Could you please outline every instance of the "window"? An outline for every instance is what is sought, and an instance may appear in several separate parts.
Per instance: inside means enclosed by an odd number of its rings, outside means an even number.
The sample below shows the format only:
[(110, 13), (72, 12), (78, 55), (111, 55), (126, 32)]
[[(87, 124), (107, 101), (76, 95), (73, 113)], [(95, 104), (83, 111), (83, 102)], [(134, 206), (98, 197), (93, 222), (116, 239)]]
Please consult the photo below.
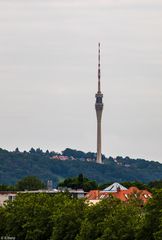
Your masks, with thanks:
[(128, 195), (126, 194), (125, 193), (125, 198), (129, 199)]
[(10, 201), (12, 201), (12, 196), (10, 194), (8, 197), (9, 202)]
[(102, 97), (97, 97), (96, 103), (97, 102), (98, 103), (102, 103)]
[(102, 195), (101, 194), (100, 199), (102, 199), (106, 196)]

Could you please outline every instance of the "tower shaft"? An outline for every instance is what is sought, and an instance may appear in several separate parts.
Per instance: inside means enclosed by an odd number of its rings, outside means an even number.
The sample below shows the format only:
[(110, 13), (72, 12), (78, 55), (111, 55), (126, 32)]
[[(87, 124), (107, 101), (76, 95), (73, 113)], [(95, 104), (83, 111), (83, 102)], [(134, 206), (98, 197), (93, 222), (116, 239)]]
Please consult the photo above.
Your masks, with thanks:
[(102, 163), (102, 159), (101, 146), (101, 120), (98, 120), (97, 123), (97, 157), (96, 162), (98, 163)]
[(97, 157), (96, 162), (98, 163), (102, 163), (102, 158), (101, 145), (102, 147), (101, 142), (102, 144), (101, 139), (101, 121), (102, 117), (103, 105), (102, 101), (103, 95), (101, 92), (101, 86), (100, 79), (101, 75), (100, 66), (100, 45), (99, 43), (98, 50), (98, 91), (95, 96), (96, 97), (96, 101), (95, 106), (97, 118)]

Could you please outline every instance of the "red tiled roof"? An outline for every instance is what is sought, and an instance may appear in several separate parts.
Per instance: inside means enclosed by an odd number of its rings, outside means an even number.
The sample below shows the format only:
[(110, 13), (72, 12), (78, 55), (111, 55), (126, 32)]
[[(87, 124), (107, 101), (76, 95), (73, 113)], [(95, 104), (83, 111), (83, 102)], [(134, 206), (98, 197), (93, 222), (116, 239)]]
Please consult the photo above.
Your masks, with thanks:
[(125, 190), (119, 190), (116, 192), (111, 193), (97, 190), (92, 190), (86, 194), (86, 198), (89, 200), (101, 200), (109, 197), (110, 196), (114, 196), (116, 198), (120, 199), (122, 201), (127, 201), (132, 197), (130, 196), (141, 199), (145, 204), (147, 202), (149, 198), (152, 198), (152, 194), (149, 191), (145, 190), (140, 190), (136, 187), (130, 187), (129, 189)]
[(99, 199), (99, 195), (100, 191), (98, 190), (92, 190), (86, 194), (86, 198), (89, 200), (95, 200)]

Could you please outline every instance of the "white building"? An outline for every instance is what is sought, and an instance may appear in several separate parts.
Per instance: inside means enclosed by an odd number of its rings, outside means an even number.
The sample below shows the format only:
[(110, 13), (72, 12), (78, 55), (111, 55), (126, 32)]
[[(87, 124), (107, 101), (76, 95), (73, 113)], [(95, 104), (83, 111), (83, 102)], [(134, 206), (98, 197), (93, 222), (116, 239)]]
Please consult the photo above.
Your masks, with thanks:
[(13, 201), (15, 198), (17, 193), (15, 192), (1, 191), (0, 194), (0, 206), (3, 206), (5, 202), (9, 200), (9, 201)]

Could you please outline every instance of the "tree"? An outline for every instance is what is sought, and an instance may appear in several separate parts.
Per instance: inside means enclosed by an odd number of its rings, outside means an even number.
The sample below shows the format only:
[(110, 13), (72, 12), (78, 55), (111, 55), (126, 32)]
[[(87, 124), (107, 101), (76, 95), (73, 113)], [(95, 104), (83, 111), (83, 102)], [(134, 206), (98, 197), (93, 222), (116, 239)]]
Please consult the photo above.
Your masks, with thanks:
[(6, 220), (6, 212), (4, 208), (0, 206), (0, 237), (4, 235), (5, 235)]
[(81, 184), (83, 184), (84, 180), (84, 177), (82, 173), (78, 175), (78, 182)]
[[(3, 236), (14, 236), (18, 240), (69, 240), (149, 240), (162, 240), (162, 190), (158, 190), (154, 194), (152, 198), (144, 208), (139, 203), (138, 199), (131, 199), (127, 202), (123, 202), (110, 196), (95, 205), (91, 205), (83, 200), (74, 199), (67, 193), (48, 194), (46, 193), (19, 193), (14, 201), (9, 201), (5, 203), (4, 207), (0, 207), (0, 234)], [(80, 182), (82, 178), (80, 174)]]
[(16, 153), (20, 153), (18, 146), (15, 150)]
[(14, 236), (19, 240), (25, 239), (28, 240), (41, 240), (48, 239), (50, 236), (52, 231), (51, 212), (54, 208), (54, 202), (51, 196), (43, 193), (37, 194), (21, 193), (23, 194), (18, 194), (16, 198), (13, 202), (7, 202), (9, 203), (5, 206), (6, 214), (6, 235), (8, 234), (10, 236)]
[(29, 152), (31, 154), (35, 154), (35, 152), (36, 152), (34, 148), (31, 148)]
[(145, 218), (143, 226), (140, 232), (139, 231), (138, 239), (153, 240), (161, 240), (162, 238), (162, 234), (161, 236), (162, 230), (162, 189), (160, 190), (156, 190), (158, 191), (154, 192), (153, 197), (154, 198), (150, 199), (145, 207)]
[[(89, 206), (86, 210), (85, 216), (81, 226), (81, 230), (76, 239), (79, 240), (136, 240), (136, 235), (139, 230), (140, 226), (143, 222), (143, 208), (139, 207), (138, 202), (134, 201), (128, 202), (126, 203), (112, 197), (107, 198), (109, 199), (105, 199), (93, 206)], [(145, 238), (140, 238), (143, 239)]]
[(98, 187), (98, 186), (96, 182), (96, 181), (89, 180), (89, 179), (83, 176), (83, 174), (79, 174), (78, 177), (70, 178), (65, 179), (63, 182), (59, 183), (58, 187), (64, 187), (76, 189), (82, 188), (83, 190), (87, 192), (91, 190), (99, 188)]
[(122, 182), (121, 184), (127, 188), (134, 186), (138, 188), (139, 189), (143, 190), (146, 189), (150, 190), (147, 185), (141, 182), (137, 181), (131, 181), (129, 182)]
[(158, 189), (162, 189), (162, 180), (157, 180), (156, 181), (152, 181), (147, 185), (151, 188)]
[(15, 191), (15, 189), (16, 191), (15, 186), (10, 185), (12, 186), (8, 185), (5, 185), (3, 184), (1, 185), (0, 186), (0, 191)]
[(66, 194), (60, 193), (62, 194), (57, 194), (37, 193), (19, 193), (16, 198), (13, 202), (8, 202), (4, 208), (5, 212), (5, 235), (10, 236), (15, 236), (17, 240), (23, 240), (21, 239), (30, 240), (45, 240), (50, 238), (52, 234), (53, 226), (53, 221), (52, 216), (55, 211), (58, 212), (61, 207), (65, 201), (70, 201), (71, 198)]
[(143, 222), (143, 213), (142, 208), (131, 202), (131, 204), (123, 202), (119, 203), (121, 204), (115, 206), (110, 214), (106, 216), (106, 217), (103, 221), (103, 233), (100, 239), (101, 240), (108, 240), (106, 239), (113, 240), (135, 240), (140, 226)]
[(66, 148), (63, 152), (62, 150), (62, 154), (66, 156), (71, 157), (71, 156), (75, 158), (85, 158), (86, 154), (82, 151), (75, 150), (68, 148)]
[(16, 186), (17, 190), (22, 190), (20, 191), (29, 190), (36, 190), (45, 188), (45, 187), (44, 183), (40, 181), (37, 177), (33, 176), (28, 176), (24, 178), (17, 182)]
[(83, 200), (73, 199), (70, 200), (68, 199), (64, 201), (64, 204), (62, 204), (58, 207), (56, 207), (55, 212), (54, 210), (52, 218), (54, 227), (53, 226), (53, 231), (52, 235), (51, 240), (74, 240), (79, 232), (80, 232), (80, 227), (84, 217), (84, 212), (87, 205), (86, 206)]
[(84, 220), (82, 222), (80, 233), (78, 234), (76, 239), (79, 240), (95, 240), (100, 239), (100, 238), (102, 235), (104, 230), (103, 226), (103, 222), (106, 216), (107, 216), (111, 213), (113, 209), (116, 205), (120, 204), (120, 202), (118, 199), (110, 198), (109, 199), (103, 200), (95, 205), (90, 206), (86, 209), (85, 214)]

